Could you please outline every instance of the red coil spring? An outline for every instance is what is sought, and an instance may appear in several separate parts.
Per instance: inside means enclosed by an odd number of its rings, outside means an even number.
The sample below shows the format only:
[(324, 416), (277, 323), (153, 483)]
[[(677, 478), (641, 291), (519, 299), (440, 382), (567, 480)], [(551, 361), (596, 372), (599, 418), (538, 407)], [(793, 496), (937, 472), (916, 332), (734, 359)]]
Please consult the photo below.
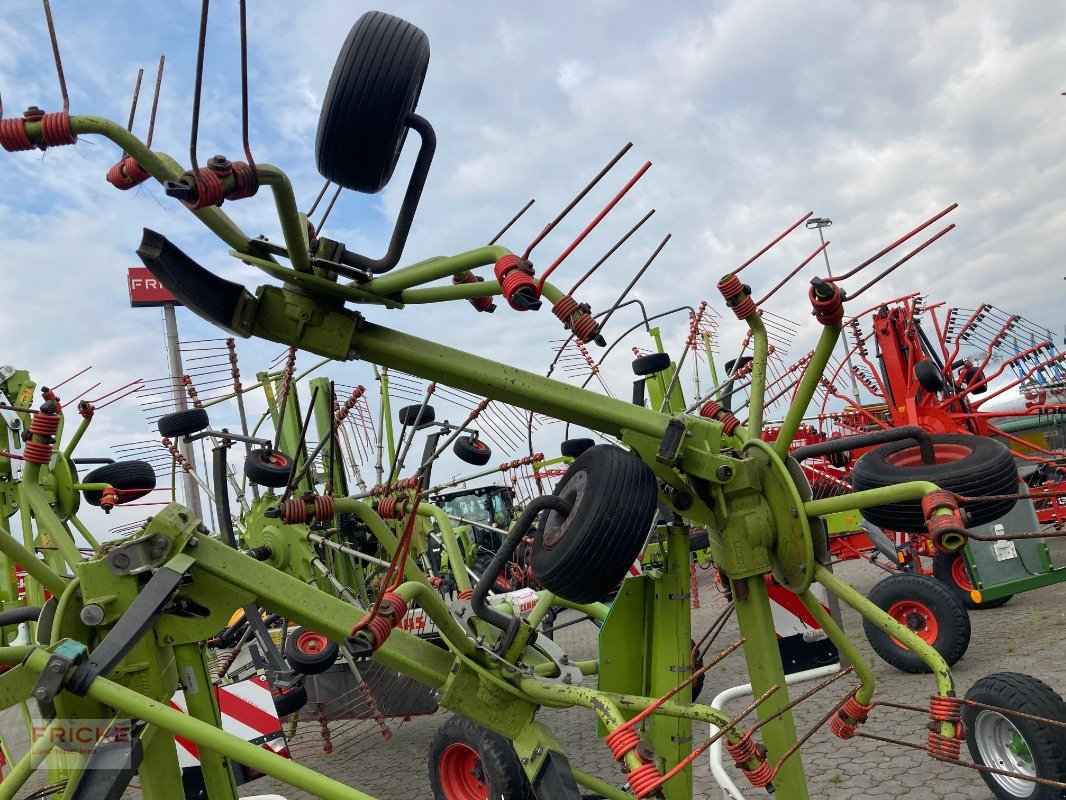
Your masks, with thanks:
[(407, 497), (388, 496), (381, 499), (377, 505), (377, 512), (380, 517), (384, 519), (401, 519), (406, 515)]
[[(491, 313), (496, 307), (491, 296), (481, 297), (467, 298), (471, 305), (479, 312), (487, 312)], [(467, 271), (453, 275), (452, 280), (453, 285), (467, 284), (483, 282), (484, 278)]]
[(734, 431), (740, 426), (740, 422), (738, 418), (730, 412), (723, 412), (721, 419), (724, 433), (728, 436), (733, 435)]
[(201, 169), (198, 173), (186, 172), (182, 177), (182, 181), (190, 184), (197, 189), (197, 197), (195, 201), (181, 200), (182, 204), (191, 210), (197, 210), (212, 206), (219, 206), (224, 201), (224, 192), (222, 180), (216, 172), (210, 169)]
[(627, 775), (627, 781), (637, 798), (647, 798), (658, 789), (661, 777), (656, 766), (650, 762), (630, 771)]
[(70, 145), (76, 144), (77, 139), (70, 127), (70, 117), (67, 111), (47, 113), (40, 118), (41, 130), (41, 141), (47, 147)]
[(843, 299), (838, 288), (833, 285), (833, 296), (826, 300), (819, 299), (815, 293), (813, 285), (809, 291), (809, 296), (816, 319), (823, 325), (830, 325), (840, 322), (844, 317)]
[(750, 733), (743, 736), (740, 740), (736, 742), (726, 741), (726, 747), (727, 751), (739, 767), (743, 767), (751, 761), (759, 759), (760, 755), (757, 747), (750, 737)]
[(391, 615), (395, 625), (399, 625), (401, 620), (405, 617), (408, 611), (408, 605), (405, 599), (401, 596), (393, 592), (386, 592), (382, 597), (382, 609), (386, 603), (391, 609)]
[(373, 638), (373, 649), (376, 650), (381, 647), (388, 638), (393, 629), (393, 624), (388, 618), (379, 615), (371, 619), (364, 630), (367, 630)]
[(571, 329), (577, 339), (582, 342), (586, 343), (594, 340), (599, 333), (600, 329), (599, 324), (593, 317), (589, 311), (583, 309), (574, 319), (571, 324)]
[(727, 301), (744, 290), (744, 284), (737, 274), (731, 274), (726, 276), (718, 282), (717, 287), (722, 295)]
[(44, 436), (53, 436), (57, 433), (60, 422), (60, 418), (57, 414), (37, 413), (33, 415), (29, 428), (29, 433)]
[(932, 720), (956, 723), (961, 722), (962, 706), (961, 698), (947, 696), (935, 695), (930, 697), (930, 716)]
[(184, 456), (172, 442), (169, 438), (163, 437), (161, 441), (171, 454), (177, 464), (183, 468), (187, 472), (191, 472), (191, 465)]
[(0, 146), (8, 152), (26, 151), (34, 149), (35, 145), (25, 133), (25, 118), (10, 118), (8, 119), (0, 119)]
[(957, 513), (959, 509), (957, 501), (951, 493), (943, 490), (936, 490), (924, 496), (922, 500), (922, 510), (927, 519), (932, 518), (935, 512), (941, 510), (946, 509)]
[(472, 589), (461, 590), (457, 595), (457, 598), (461, 600), (470, 600), (472, 597)]
[(336, 515), (336, 510), (333, 496), (315, 496), (313, 503), (315, 519), (321, 523), (333, 519)]
[(500, 258), (495, 264), (494, 271), (504, 297), (513, 310), (520, 311), (530, 310), (531, 305), (524, 305), (514, 299), (519, 292), (530, 301), (539, 301), (540, 294), (536, 281), (532, 278), (533, 268), (529, 262), (516, 255), (508, 254)]
[(45, 465), (49, 463), (52, 452), (52, 444), (37, 442), (32, 440), (25, 443), (23, 449), (23, 456), (25, 461), (40, 465)]
[(709, 400), (700, 407), (699, 415), (706, 418), (712, 418), (722, 411), (722, 406), (713, 400)]
[(561, 321), (568, 326), (571, 316), (580, 309), (580, 305), (572, 296), (565, 295), (553, 304), (552, 309), (553, 314)]
[(234, 187), (223, 194), (226, 200), (237, 200), (251, 197), (256, 194), (260, 186), (258, 170), (246, 162), (234, 161), (230, 163), (232, 176), (234, 180)]
[(866, 722), (869, 714), (872, 709), (872, 705), (864, 705), (860, 703), (853, 696), (848, 698), (840, 710), (832, 719), (830, 723), (830, 731), (839, 738), (846, 740), (854, 737), (858, 725)]
[[(750, 731), (735, 743), (727, 741), (726, 748), (740, 770), (754, 787), (761, 788), (769, 784), (773, 777), (773, 770), (767, 762), (764, 751), (750, 739)], [(748, 764), (756, 760), (759, 766), (749, 769)]]
[(151, 177), (149, 173), (141, 167), (137, 161), (131, 156), (127, 156), (111, 167), (106, 176), (107, 181), (113, 186), (124, 191), (139, 185)]
[(307, 516), (307, 504), (303, 499), (297, 498), (290, 498), (283, 503), (282, 510), (282, 517), (285, 524), (302, 524), (306, 522)]
[(744, 293), (735, 304), (730, 304), (730, 306), (739, 320), (743, 321), (748, 319), (756, 314), (758, 310), (755, 302), (752, 298), (750, 294)]
[(927, 752), (932, 756), (952, 760), (959, 760), (961, 751), (961, 743), (960, 738), (952, 737), (945, 737), (936, 731), (930, 731), (928, 735), (927, 744)]
[(927, 533), (937, 550), (943, 552), (954, 552), (951, 548), (945, 547), (943, 543), (945, 535), (950, 533), (965, 536), (967, 531), (958, 516), (938, 516), (927, 520), (926, 525)]
[(616, 760), (622, 761), (625, 755), (637, 747), (640, 743), (640, 734), (632, 727), (628, 725), (619, 728), (607, 735), (605, 741), (612, 754)]

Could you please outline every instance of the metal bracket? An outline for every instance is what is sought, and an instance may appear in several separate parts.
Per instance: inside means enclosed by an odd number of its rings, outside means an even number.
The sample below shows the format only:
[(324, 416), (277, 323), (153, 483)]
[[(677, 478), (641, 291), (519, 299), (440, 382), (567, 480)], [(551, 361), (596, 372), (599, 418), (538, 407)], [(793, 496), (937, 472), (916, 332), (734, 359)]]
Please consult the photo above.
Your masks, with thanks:
[(671, 418), (667, 424), (667, 428), (656, 454), (656, 461), (665, 464), (675, 464), (679, 460), (687, 429), (685, 423), (681, 419)]
[(165, 563), (173, 546), (172, 539), (162, 535), (140, 537), (109, 550), (105, 556), (105, 562), (114, 575), (134, 575), (148, 571)]
[[(80, 663), (85, 657), (88, 649), (82, 644), (69, 639), (61, 641), (52, 653), (32, 690), (32, 696), (41, 704), (50, 704), (62, 689), (68, 672), (74, 666)], [(49, 717), (44, 712), (42, 708), (42, 716)]]

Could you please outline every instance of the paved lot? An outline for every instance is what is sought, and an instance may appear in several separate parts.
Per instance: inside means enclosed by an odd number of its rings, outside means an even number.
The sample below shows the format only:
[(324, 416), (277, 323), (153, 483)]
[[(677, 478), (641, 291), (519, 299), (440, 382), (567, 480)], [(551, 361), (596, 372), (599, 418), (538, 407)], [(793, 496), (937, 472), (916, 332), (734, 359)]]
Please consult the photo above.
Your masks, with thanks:
[[(425, 754), (434, 733), (447, 717), (442, 711), (432, 716), (390, 721), (391, 738), (386, 742), (373, 722), (339, 722), (329, 725), (332, 753), (324, 756), (321, 725), (302, 723), (290, 743), (299, 761), (381, 800), (430, 800)], [(992, 796), (976, 772), (931, 761), (924, 753), (862, 739), (842, 742), (823, 729), (802, 750), (813, 798), (869, 798), (988, 798)], [(1062, 694), (1066, 689), (1066, 586), (1061, 585), (1014, 598), (1001, 609), (972, 613), (973, 643), (954, 673), (961, 692), (987, 673), (1010, 670), (1032, 674), (1048, 682)], [(576, 765), (620, 786), (623, 779), (604, 744), (596, 738), (594, 720), (588, 712), (547, 710), (538, 717), (552, 728)], [(929, 677), (902, 674), (875, 657), (866, 643), (856, 614), (844, 609), (845, 626), (866, 657), (872, 660), (881, 698), (924, 705), (934, 685)], [(923, 717), (882, 708), (876, 711), (865, 729), (886, 736), (920, 742), (924, 737)], [(559, 632), (556, 639), (577, 659), (595, 655), (595, 627), (586, 622)], [(705, 702), (743, 676), (743, 664), (735, 656), (710, 672), (702, 698)], [(883, 575), (876, 567), (852, 562), (838, 567), (838, 573), (865, 592)], [(818, 720), (835, 700), (827, 693), (799, 707), (796, 720), (802, 731)], [(242, 795), (277, 792), (292, 800), (310, 796), (265, 777), (243, 788)], [(695, 766), (696, 798), (721, 798), (704, 757)], [(720, 607), (709, 591), (703, 591), (703, 608), (695, 614), (695, 628), (702, 631)], [(8, 711), (0, 720), (6, 732), (18, 727), (18, 718)], [(725, 630), (719, 640), (724, 645), (736, 638), (735, 628)], [(748, 789), (747, 798), (766, 797), (764, 793)], [(34, 786), (45, 784), (43, 772)], [(697, 742), (707, 733), (697, 729)], [(835, 692), (846, 678), (827, 692)], [(742, 790), (746, 782), (735, 776)]]

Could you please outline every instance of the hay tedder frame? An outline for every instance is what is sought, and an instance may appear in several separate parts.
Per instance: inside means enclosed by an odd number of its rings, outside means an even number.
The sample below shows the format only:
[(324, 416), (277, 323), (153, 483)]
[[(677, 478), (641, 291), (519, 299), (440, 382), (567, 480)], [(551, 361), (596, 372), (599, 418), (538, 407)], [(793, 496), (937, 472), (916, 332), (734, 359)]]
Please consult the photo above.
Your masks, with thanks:
[[(325, 519), (352, 513), (393, 556), (393, 579), (369, 609), (271, 566), (269, 551), (250, 553), (231, 547), (180, 504), (171, 503), (125, 540), (103, 543), (89, 560), (82, 560), (54, 507), (42, 494), (31, 507), (36, 528), (50, 530), (62, 559), (39, 560), (5, 531), (0, 550), (53, 592), (36, 625), (36, 645), (0, 647), (0, 708), (36, 700), (56, 730), (77, 719), (134, 719), (130, 762), (108, 770), (99, 749), (66, 771), (65, 797), (110, 796), (136, 776), (146, 800), (181, 800), (174, 735), (198, 745), (207, 795), (214, 800), (237, 797), (229, 762), (235, 761), (321, 797), (372, 800), (371, 795), (221, 731), (202, 644), (226, 626), (236, 609), (254, 604), (433, 688), (443, 706), (510, 740), (532, 792), (539, 798), (579, 798), (579, 785), (608, 798), (661, 796), (673, 800), (693, 798), (691, 762), (710, 745), (692, 746), (693, 722), (713, 724), (747, 779), (790, 800), (809, 796), (767, 593), (768, 576), (797, 595), (852, 667), (841, 674), (859, 678), (824, 721), (841, 738), (853, 737), (874, 706), (874, 674), (811, 591), (815, 582), (917, 654), (934, 675), (923, 748), (936, 758), (959, 761), (962, 707), (948, 667), (934, 650), (826, 569), (825, 513), (919, 500), (933, 540), (948, 550), (964, 546), (966, 525), (956, 498), (927, 481), (912, 481), (817, 501), (788, 449), (840, 335), (845, 295), (836, 279), (814, 280), (809, 299), (823, 329), (774, 444), (762, 442), (768, 339), (750, 289), (733, 270), (718, 283), (723, 298), (751, 332), (750, 402), (746, 426), (712, 399), (694, 413), (663, 413), (569, 385), (369, 321), (348, 303), (398, 309), (409, 305), (469, 300), (481, 311), (499, 296), (514, 310), (536, 309), (543, 299), (580, 342), (596, 341), (603, 326), (587, 307), (545, 280), (557, 263), (536, 278), (529, 246), (521, 256), (498, 244), (395, 269), (434, 152), (433, 128), (413, 111), (429, 56), (424, 34), (404, 21), (371, 11), (354, 26), (327, 93), (317, 151), (320, 170), (341, 187), (377, 192), (389, 179), (408, 129), (421, 138), (418, 157), (387, 257), (373, 260), (315, 233), (281, 168), (251, 160), (232, 162), (219, 158), (188, 170), (107, 118), (38, 111), (1, 121), (0, 144), (9, 150), (55, 147), (93, 134), (111, 140), (124, 154), (108, 179), (122, 189), (154, 177), (241, 259), (279, 282), (249, 291), (202, 268), (159, 233), (146, 231), (137, 254), (188, 308), (235, 335), (268, 339), (339, 360), (363, 360), (600, 432), (625, 444), (610, 456), (574, 460), (571, 485), (529, 502), (507, 538), (516, 541), (540, 520), (539, 547), (551, 536), (597, 547), (605, 526), (577, 481), (595, 481), (597, 464), (619, 459), (634, 485), (652, 486), (652, 506), (627, 534), (639, 546), (619, 560), (628, 569), (651, 530), (666, 554), (662, 568), (628, 579), (611, 609), (548, 580), (528, 617), (484, 604), (493, 570), (455, 602), (445, 602), (406, 553), (419, 496), (417, 482), (383, 487), (380, 500), (301, 495), (287, 500), (286, 518)], [(756, 702), (737, 718), (689, 699), (693, 679), (688, 522), (707, 528), (714, 560), (730, 590), (742, 640), (725, 655), (742, 647)], [(537, 713), (541, 707), (586, 709), (594, 715), (630, 786), (625, 791), (573, 764)], [(599, 659), (576, 663), (535, 630), (552, 606), (573, 606), (602, 620)], [(23, 482), (31, 492), (64, 461), (55, 443), (64, 409), (52, 401), (30, 412)], [(273, 196), (283, 242), (248, 237), (218, 206), (264, 189)], [(0, 800), (11, 799), (46, 755), (37, 747), (19, 759), (0, 785)], [(447, 648), (438, 647), (396, 627), (416, 602), (436, 626)], [(378, 119), (361, 117), (356, 75), (376, 92)], [(591, 561), (587, 572), (609, 585), (626, 574), (594, 575), (608, 567)], [(167, 706), (177, 688), (184, 689), (188, 715)], [(583, 677), (599, 674), (599, 688), (583, 686)], [(753, 712), (760, 722), (745, 728), (742, 719)], [(491, 267), (495, 281), (471, 273)], [(655, 502), (670, 510), (656, 520)]]

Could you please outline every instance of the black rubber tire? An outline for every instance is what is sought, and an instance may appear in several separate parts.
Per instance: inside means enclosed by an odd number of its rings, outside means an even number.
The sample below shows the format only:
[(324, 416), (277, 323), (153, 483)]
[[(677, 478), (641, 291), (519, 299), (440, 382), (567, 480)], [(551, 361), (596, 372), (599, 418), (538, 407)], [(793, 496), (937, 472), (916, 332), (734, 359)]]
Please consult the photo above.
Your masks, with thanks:
[(253, 483), (270, 488), (283, 488), (287, 485), (293, 470), (294, 462), (285, 454), (277, 450), (268, 450), (264, 448), (257, 448), (250, 451), (246, 457), (244, 465), (245, 476)]
[(308, 698), (308, 694), (306, 688), (301, 685), (296, 685), (278, 694), (273, 694), (273, 701), (278, 717), (282, 718), (298, 712), (307, 704)]
[[(101, 466), (87, 473), (81, 481), (83, 483), (107, 483), (117, 490), (117, 505), (128, 503), (147, 496), (156, 486), (156, 476), (152, 465), (143, 461), (120, 461)], [(85, 501), (94, 506), (101, 506), (103, 490), (83, 490)]]
[[(921, 463), (917, 444), (908, 440), (886, 444), (868, 452), (856, 461), (852, 469), (852, 483), (855, 491), (884, 487), (914, 480), (930, 481), (945, 490), (966, 496), (1013, 494), (1018, 491), (1018, 473), (1011, 451), (1002, 443), (985, 437), (959, 434), (933, 434), (932, 438), (937, 454), (937, 464), (925, 465)], [(926, 529), (920, 501), (916, 500), (859, 509), (865, 519), (881, 528), (901, 532), (924, 533)], [(971, 528), (988, 523), (1001, 517), (1014, 507), (1016, 500), (970, 503), (965, 506)]]
[(552, 510), (534, 536), (532, 560), (533, 575), (545, 588), (572, 602), (585, 603), (600, 601), (617, 588), (645, 544), (656, 507), (657, 486), (654, 474), (634, 453), (614, 445), (596, 445), (574, 460), (555, 488), (555, 494), (574, 502), (571, 512), (566, 518)]
[[(969, 590), (959, 583), (955, 570), (965, 568), (957, 563), (964, 558), (962, 550), (951, 552), (938, 552), (933, 556), (932, 567), (933, 576), (947, 587), (960, 601), (969, 610), (986, 610), (1000, 607), (1009, 601), (1014, 595), (1010, 595), (980, 603), (974, 601)], [(967, 570), (966, 577), (967, 581), (973, 581)]]
[(207, 411), (202, 408), (195, 408), (163, 415), (157, 421), (157, 428), (161, 436), (171, 438), (190, 435), (208, 428), (209, 422)]
[(403, 19), (378, 11), (369, 11), (356, 21), (340, 51), (325, 94), (317, 132), (315, 151), (318, 170), (326, 178), (345, 188), (372, 194), (384, 188), (392, 177), (407, 134), (407, 118), (415, 109), (429, 63), (430, 51), (428, 38), (422, 30)]
[(491, 458), (492, 452), (488, 445), (481, 440), (470, 436), (458, 437), (453, 446), (453, 453), (464, 462), (476, 466), (482, 466), (488, 463)]
[(575, 458), (579, 456), (587, 450), (595, 445), (595, 440), (591, 438), (578, 438), (565, 440), (560, 445), (560, 454), (564, 457)]
[[(954, 665), (967, 650), (971, 634), (969, 615), (965, 608), (952, 592), (937, 580), (929, 576), (901, 573), (888, 576), (875, 585), (868, 596), (869, 600), (886, 612), (898, 604), (920, 604), (931, 616), (936, 626), (936, 636), (930, 643), (950, 666)], [(864, 618), (864, 632), (872, 648), (883, 660), (900, 670), (911, 673), (928, 673), (929, 669), (918, 657)], [(913, 629), (929, 617), (919, 614), (913, 622), (904, 623)]]
[[(431, 741), (428, 753), (428, 767), (430, 784), (435, 800), (463, 800), (465, 795), (447, 791), (447, 777), (441, 777), (442, 769), (447, 769), (448, 759), (455, 756), (446, 756), (446, 752), (453, 746), (464, 747), (475, 752), (478, 758), (475, 773), (487, 790), (484, 796), (512, 800), (534, 800), (534, 794), (511, 742), (499, 734), (488, 730), (461, 716), (452, 716), (436, 732)], [(475, 796), (471, 793), (465, 793), (466, 797)]]
[[(968, 750), (974, 763), (1012, 770), (1015, 765), (1000, 763), (987, 764), (978, 744), (984, 725), (996, 722), (995, 717), (986, 720), (985, 715), (996, 715), (1010, 723), (1021, 737), (1032, 758), (1031, 764), (1038, 777), (1061, 782), (1066, 781), (1066, 731), (1061, 728), (964, 704), (962, 714)], [(1003, 672), (981, 678), (967, 691), (964, 699), (1066, 723), (1066, 703), (1061, 696), (1039, 679), (1021, 673)], [(1059, 800), (1065, 796), (1063, 790), (1038, 784), (1011, 787), (1000, 782), (1002, 777), (982, 771), (981, 775), (996, 798), (1003, 800), (1018, 798), (1029, 800)], [(1028, 786), (1035, 787), (1030, 793)]]
[(704, 550), (710, 547), (709, 536), (709, 531), (705, 530), (695, 531), (690, 533), (690, 550), (694, 552), (700, 550)]
[[(414, 425), (417, 419), (419, 428), (435, 422), (435, 411), (433, 407), (427, 404), (423, 410), (422, 405), (409, 405), (401, 408), (398, 413), (398, 419), (401, 425), (408, 426)], [(419, 419), (419, 412), (421, 409), (421, 416)]]
[[(486, 571), (494, 557), (494, 553), (484, 552), (477, 556), (471, 568), (479, 577)], [(507, 578), (502, 573), (496, 577), (493, 586), (492, 591), (496, 593), (502, 593), (510, 591), (516, 587), (510, 585)]]
[[(327, 641), (321, 646), (317, 646), (318, 642), (324, 641), (324, 637), (304, 627), (299, 627), (289, 633), (285, 641), (283, 657), (295, 673), (306, 675), (315, 675), (327, 671), (335, 662), (340, 648), (335, 642)], [(307, 645), (311, 641), (316, 642), (316, 648), (312, 649)]]
[(944, 377), (934, 361), (930, 359), (926, 359), (915, 364), (913, 369), (915, 378), (921, 387), (927, 392), (935, 394), (944, 390), (945, 386)]
[(656, 374), (663, 371), (669, 367), (671, 363), (670, 354), (658, 352), (636, 358), (632, 363), (632, 369), (634, 374), (638, 376), (646, 376)]

